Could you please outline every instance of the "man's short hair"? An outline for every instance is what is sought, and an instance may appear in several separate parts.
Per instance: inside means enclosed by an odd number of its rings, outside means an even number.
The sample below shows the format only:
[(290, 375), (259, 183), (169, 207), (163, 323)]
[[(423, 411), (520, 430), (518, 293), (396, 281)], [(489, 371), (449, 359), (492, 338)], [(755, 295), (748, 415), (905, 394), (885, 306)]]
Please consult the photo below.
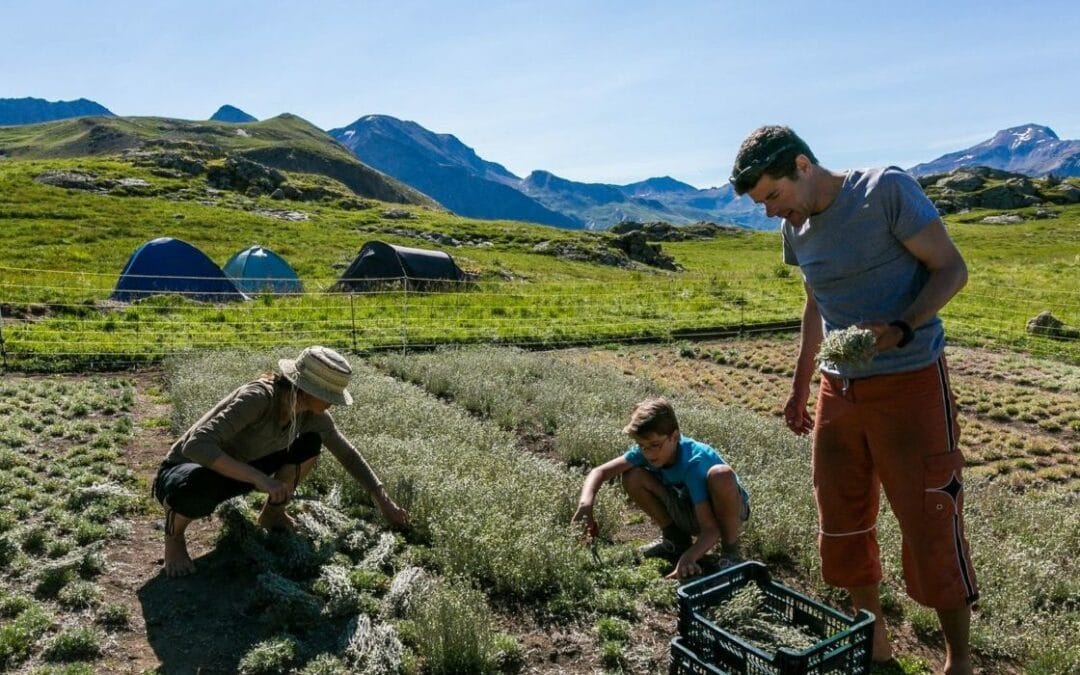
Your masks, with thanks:
[(776, 179), (785, 178), (796, 179), (795, 159), (800, 154), (804, 155), (814, 164), (819, 163), (807, 144), (790, 128), (785, 126), (771, 125), (761, 127), (752, 132), (742, 143), (736, 157), (730, 181), (738, 195), (743, 195), (752, 190), (764, 174)]
[(671, 403), (665, 398), (651, 398), (638, 403), (633, 410), (629, 423), (624, 427), (623, 432), (633, 437), (637, 437), (655, 433), (665, 435), (670, 435), (679, 429), (678, 421)]

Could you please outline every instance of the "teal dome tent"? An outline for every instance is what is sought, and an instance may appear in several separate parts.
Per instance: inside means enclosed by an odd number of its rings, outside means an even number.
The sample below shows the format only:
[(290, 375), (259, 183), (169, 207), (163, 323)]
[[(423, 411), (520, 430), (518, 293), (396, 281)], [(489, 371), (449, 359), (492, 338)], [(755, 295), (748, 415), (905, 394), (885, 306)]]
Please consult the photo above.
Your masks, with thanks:
[(233, 255), (225, 264), (224, 271), (242, 292), (253, 294), (266, 293), (277, 294), (295, 294), (303, 292), (303, 286), (296, 273), (286, 261), (271, 250), (258, 245), (254, 245)]

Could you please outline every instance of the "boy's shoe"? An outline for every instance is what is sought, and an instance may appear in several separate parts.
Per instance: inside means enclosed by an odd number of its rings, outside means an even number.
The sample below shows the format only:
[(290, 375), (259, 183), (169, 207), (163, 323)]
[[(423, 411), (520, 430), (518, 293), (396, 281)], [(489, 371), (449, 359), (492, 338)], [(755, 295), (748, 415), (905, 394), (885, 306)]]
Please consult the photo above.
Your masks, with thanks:
[(653, 542), (640, 548), (639, 553), (645, 558), (662, 558), (674, 561), (678, 559), (690, 545), (681, 546), (666, 538), (661, 537)]
[(740, 564), (745, 561), (741, 557), (735, 554), (723, 554), (717, 562), (717, 570), (721, 570)]

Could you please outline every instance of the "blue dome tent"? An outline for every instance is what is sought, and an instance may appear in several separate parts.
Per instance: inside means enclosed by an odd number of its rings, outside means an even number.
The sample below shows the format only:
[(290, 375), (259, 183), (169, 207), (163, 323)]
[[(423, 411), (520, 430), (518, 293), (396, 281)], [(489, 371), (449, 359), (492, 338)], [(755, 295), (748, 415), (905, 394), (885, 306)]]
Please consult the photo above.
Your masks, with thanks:
[(255, 245), (233, 255), (226, 263), (223, 270), (242, 292), (250, 294), (266, 293), (279, 294), (301, 293), (304, 289), (296, 273), (286, 261), (274, 252), (261, 246)]
[(248, 299), (210, 258), (197, 248), (181, 240), (168, 237), (161, 237), (143, 244), (132, 254), (120, 275), (110, 299), (126, 302), (139, 300), (155, 294), (175, 293), (197, 300), (214, 302), (243, 300)]
[(339, 291), (361, 291), (388, 282), (404, 281), (407, 288), (420, 290), (454, 282), (468, 281), (467, 277), (446, 252), (412, 248), (388, 244), (375, 240), (365, 243), (356, 257), (330, 290)]

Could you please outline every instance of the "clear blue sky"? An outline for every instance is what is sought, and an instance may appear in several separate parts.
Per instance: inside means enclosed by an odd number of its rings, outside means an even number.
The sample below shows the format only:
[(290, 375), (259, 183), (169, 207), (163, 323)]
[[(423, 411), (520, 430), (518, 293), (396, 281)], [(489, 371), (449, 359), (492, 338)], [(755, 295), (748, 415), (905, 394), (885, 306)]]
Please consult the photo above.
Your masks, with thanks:
[(999, 129), (1031, 122), (1049, 125), (1063, 138), (1080, 138), (1080, 1), (908, 0), (849, 2), (767, 0), (734, 2), (605, 0), (280, 2), (272, 0), (159, 2), (0, 0), (0, 97), (91, 98), (118, 114), (207, 119), (221, 104), (230, 103), (261, 119), (290, 111), (325, 129), (347, 125), (365, 114), (380, 113), (414, 121), (435, 132), (452, 133), (480, 154), (522, 176), (538, 168), (578, 181), (624, 183), (667, 174), (700, 187), (723, 184), (741, 139), (761, 123), (784, 123), (797, 129), (829, 169), (892, 163), (906, 167), (986, 139)]

